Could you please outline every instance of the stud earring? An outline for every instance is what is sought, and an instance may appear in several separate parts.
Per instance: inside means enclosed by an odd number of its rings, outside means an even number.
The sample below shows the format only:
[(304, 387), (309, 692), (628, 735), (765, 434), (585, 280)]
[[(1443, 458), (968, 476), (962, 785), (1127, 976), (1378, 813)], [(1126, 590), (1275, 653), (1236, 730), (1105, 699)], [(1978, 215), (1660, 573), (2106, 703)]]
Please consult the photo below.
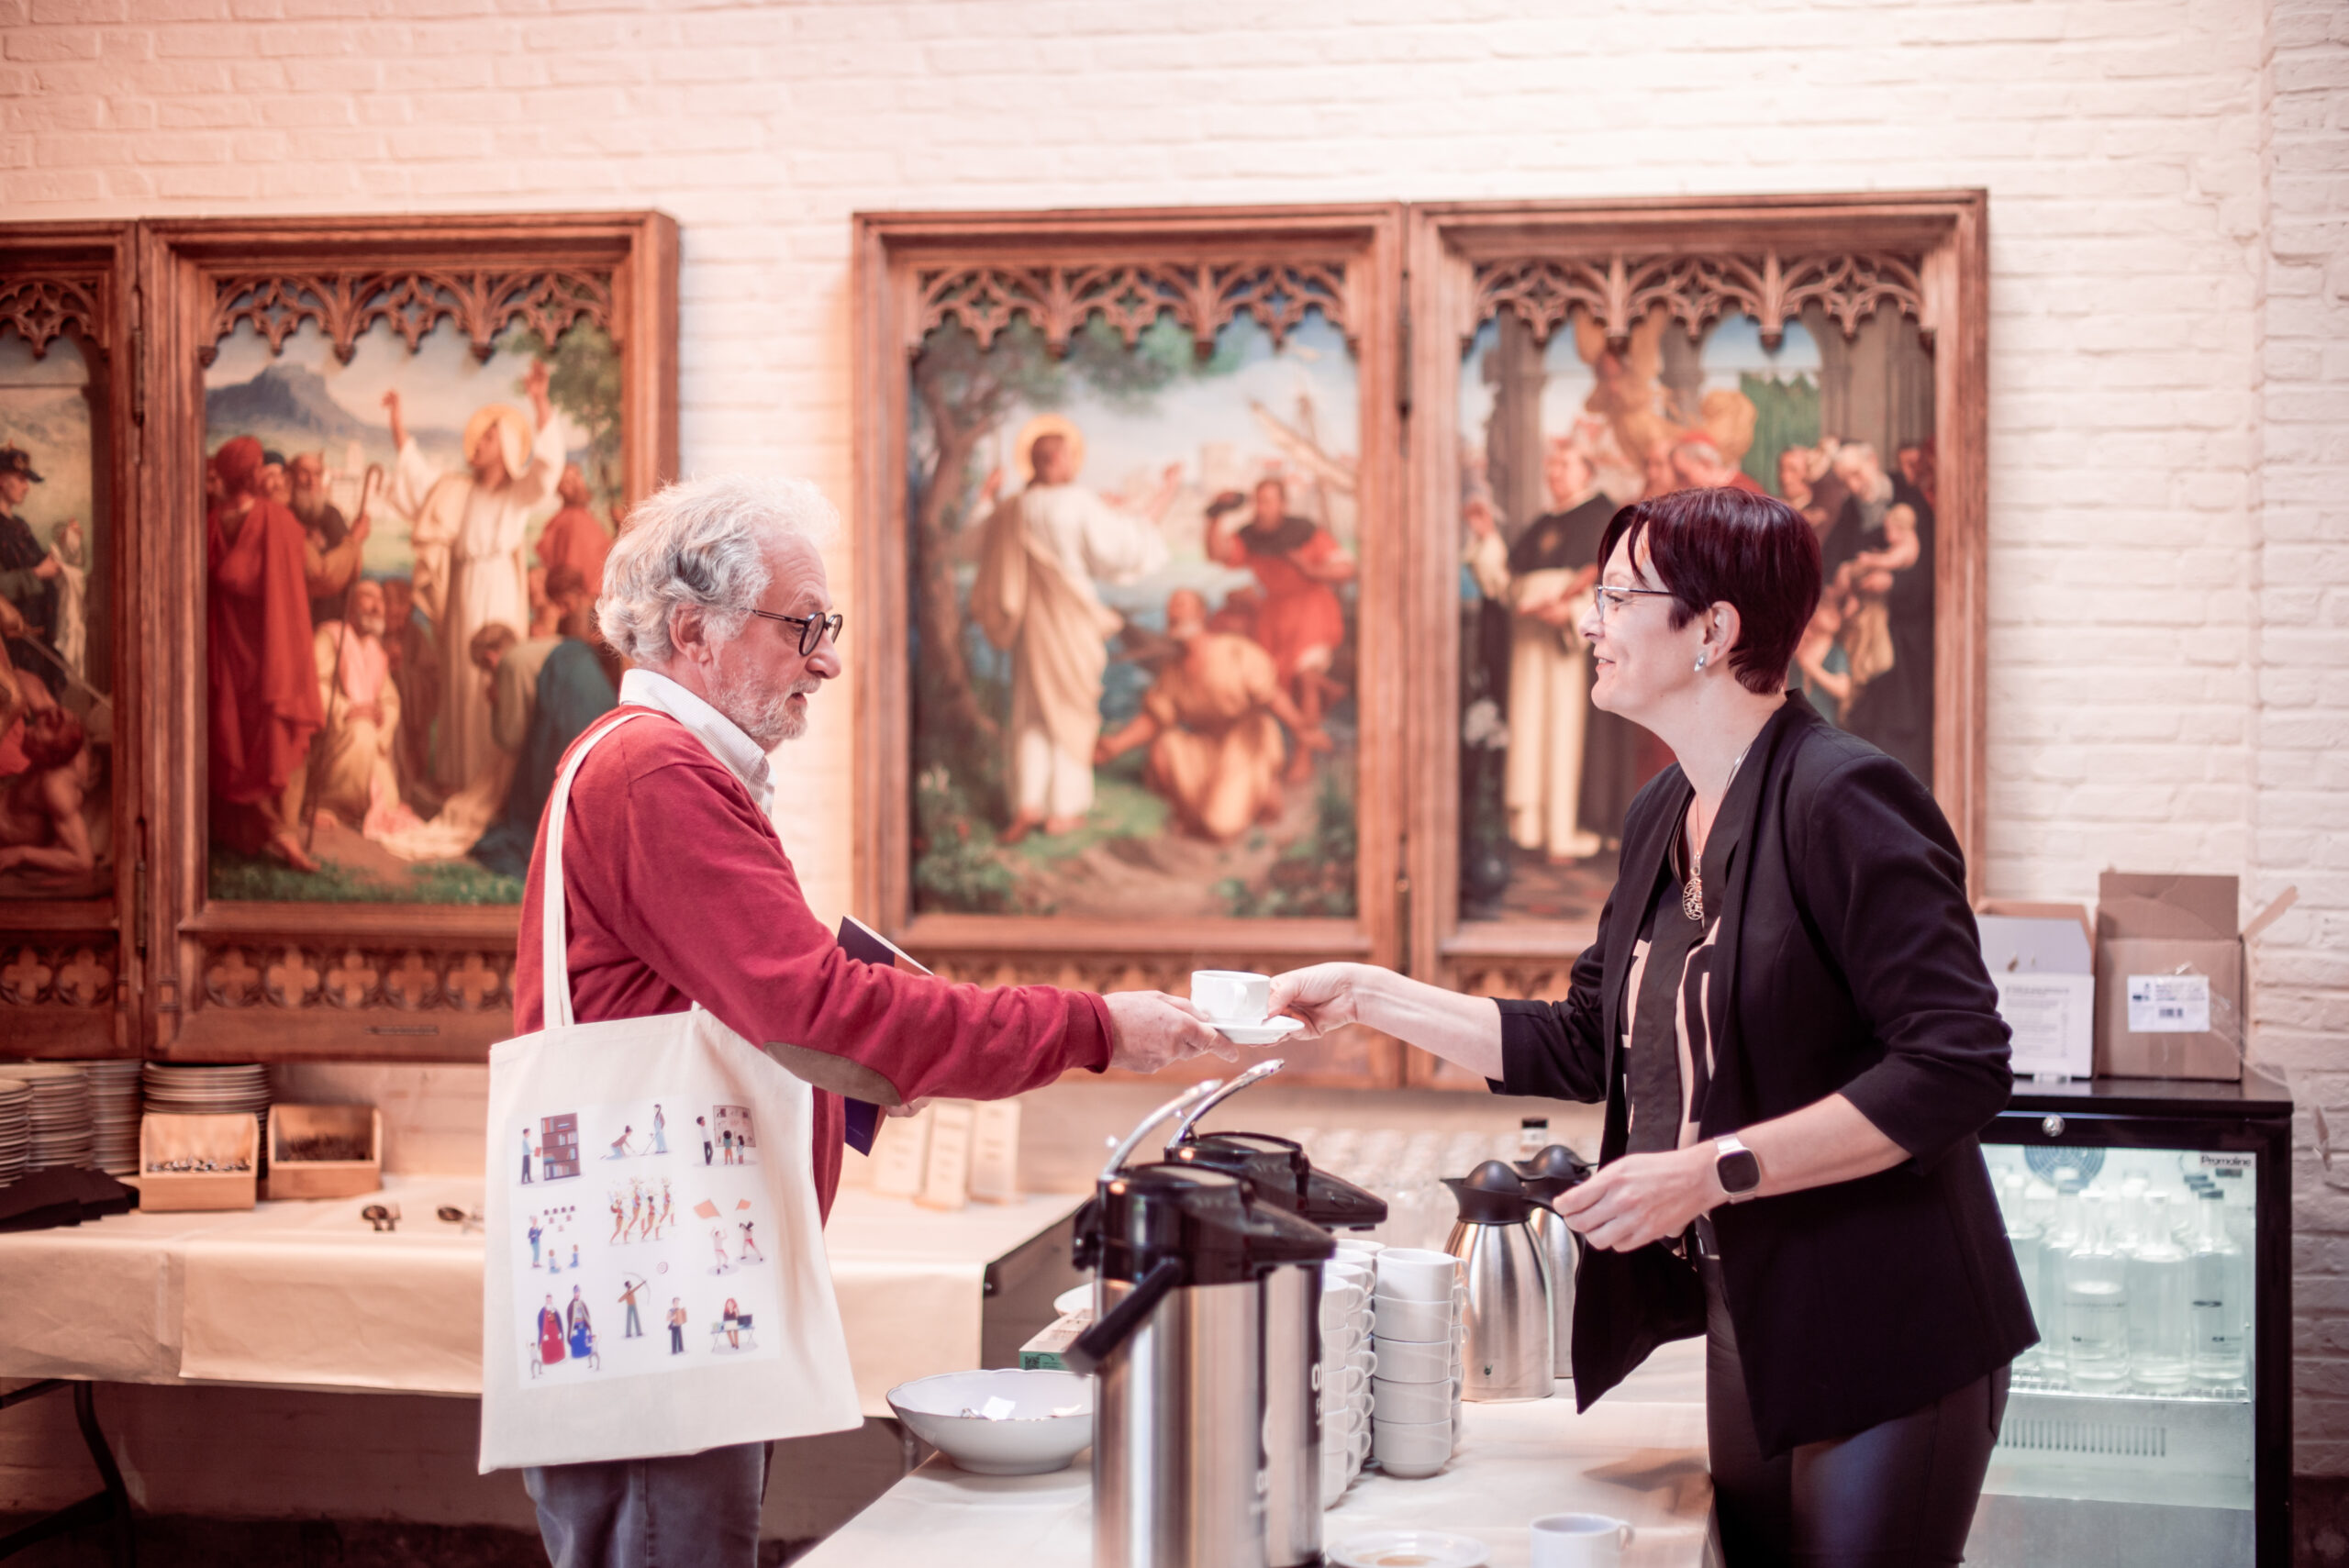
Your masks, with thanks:
[(1707, 654), (1701, 650), (1695, 659), (1694, 669), (1697, 673), (1700, 673), (1705, 669), (1707, 662)]

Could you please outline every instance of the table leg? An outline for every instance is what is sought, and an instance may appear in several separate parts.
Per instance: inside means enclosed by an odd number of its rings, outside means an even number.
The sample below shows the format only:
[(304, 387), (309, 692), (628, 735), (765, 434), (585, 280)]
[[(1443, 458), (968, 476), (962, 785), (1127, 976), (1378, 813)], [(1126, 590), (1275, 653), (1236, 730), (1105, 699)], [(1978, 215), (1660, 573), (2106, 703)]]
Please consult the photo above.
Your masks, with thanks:
[[(0, 1558), (9, 1557), (39, 1542), (87, 1524), (111, 1521), (113, 1542), (109, 1555), (116, 1568), (135, 1568), (136, 1557), (134, 1522), (128, 1491), (95, 1415), (94, 1387), (86, 1381), (72, 1382), (76, 1422), (104, 1483), (103, 1490), (51, 1513), (0, 1539)], [(68, 1387), (67, 1379), (48, 1379), (0, 1395), (0, 1409)]]

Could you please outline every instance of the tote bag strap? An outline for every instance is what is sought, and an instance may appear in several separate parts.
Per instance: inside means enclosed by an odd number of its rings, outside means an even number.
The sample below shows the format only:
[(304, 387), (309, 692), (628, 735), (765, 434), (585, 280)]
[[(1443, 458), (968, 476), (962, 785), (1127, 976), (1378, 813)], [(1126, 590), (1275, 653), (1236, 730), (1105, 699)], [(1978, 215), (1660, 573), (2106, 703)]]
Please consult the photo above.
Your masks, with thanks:
[(647, 715), (645, 709), (626, 712), (578, 745), (562, 768), (548, 804), (545, 866), (542, 889), (543, 913), (542, 1006), (545, 1028), (568, 1028), (574, 1022), (572, 990), (567, 962), (567, 899), (562, 861), (562, 847), (569, 794), (575, 775), (594, 747), (627, 722)]

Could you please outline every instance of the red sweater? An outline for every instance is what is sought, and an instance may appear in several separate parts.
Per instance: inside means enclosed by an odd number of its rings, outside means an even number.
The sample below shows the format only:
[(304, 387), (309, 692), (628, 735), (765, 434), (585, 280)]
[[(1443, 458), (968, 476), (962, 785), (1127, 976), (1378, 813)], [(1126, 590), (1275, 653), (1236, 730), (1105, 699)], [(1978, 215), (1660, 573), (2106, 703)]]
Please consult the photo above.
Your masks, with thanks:
[[(1052, 1081), (1067, 1069), (1106, 1067), (1113, 1042), (1108, 1011), (1098, 996), (1041, 985), (985, 989), (863, 963), (848, 957), (808, 907), (778, 837), (742, 784), (681, 724), (664, 714), (647, 711), (598, 745), (574, 780), (566, 828), (564, 859), (574, 1017), (583, 1023), (685, 1011), (694, 1000), (750, 1041), (796, 1044), (876, 1073), (904, 1100), (932, 1095), (998, 1099)], [(521, 907), (513, 989), (518, 1034), (542, 1028), (543, 817)], [(815, 1095), (814, 1174), (827, 1215), (841, 1174), (844, 1112), (840, 1096), (819, 1089)], [(842, 1065), (839, 1081), (852, 1083), (857, 1069)]]

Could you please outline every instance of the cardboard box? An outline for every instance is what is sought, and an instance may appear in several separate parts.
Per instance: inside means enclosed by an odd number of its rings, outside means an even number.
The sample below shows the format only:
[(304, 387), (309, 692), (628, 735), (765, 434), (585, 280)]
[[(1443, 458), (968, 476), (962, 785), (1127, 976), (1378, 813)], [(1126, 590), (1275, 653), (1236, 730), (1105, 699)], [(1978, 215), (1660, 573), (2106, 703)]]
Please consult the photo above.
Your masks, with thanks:
[(2239, 884), (2236, 877), (2107, 873), (2101, 874), (2097, 925), (2096, 1070), (2099, 1075), (2235, 1081), (2241, 1079), (2247, 1018), (2245, 945), (2293, 905), (2297, 891), (2289, 888), (2249, 924), (2239, 924)]
[(2094, 1071), (2096, 981), (2091, 923), (2085, 906), (1985, 900), (1976, 916), (1985, 962), (1998, 990), (2000, 1014), (2012, 1030), (2011, 1070), (2017, 1078), (2088, 1078)]
[[(382, 1119), (376, 1107), (363, 1105), (273, 1105), (269, 1112), (267, 1195), (273, 1200), (340, 1198), (381, 1191)], [(367, 1151), (362, 1159), (304, 1158), (306, 1140), (333, 1139)]]
[[(162, 1211), (250, 1209), (255, 1207), (257, 1187), (256, 1163), (260, 1149), (259, 1126), (253, 1114), (173, 1114), (150, 1112), (142, 1117), (139, 1184), (141, 1210)], [(154, 1167), (183, 1160), (243, 1162), (241, 1171), (190, 1172), (160, 1171)]]

